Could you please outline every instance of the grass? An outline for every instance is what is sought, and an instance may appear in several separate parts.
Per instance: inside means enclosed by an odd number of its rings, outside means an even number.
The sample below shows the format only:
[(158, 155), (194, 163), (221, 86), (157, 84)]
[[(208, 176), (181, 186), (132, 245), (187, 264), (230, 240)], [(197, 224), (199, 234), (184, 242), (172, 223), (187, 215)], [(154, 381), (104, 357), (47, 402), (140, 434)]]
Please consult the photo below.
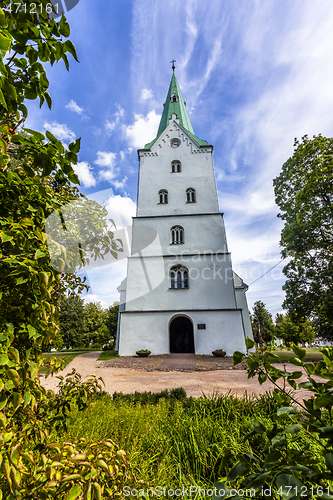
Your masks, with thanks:
[[(180, 401), (159, 400), (157, 404), (144, 404), (131, 402), (118, 398), (114, 401), (106, 394), (83, 412), (73, 413), (73, 421), (68, 431), (70, 435), (85, 438), (89, 441), (96, 440), (111, 439), (125, 450), (138, 479), (142, 479), (150, 485), (159, 485), (178, 488), (180, 484), (210, 486), (236, 462), (236, 454), (243, 451), (252, 451), (248, 442), (242, 442), (241, 437), (251, 430), (251, 418), (255, 412), (254, 408), (250, 400), (240, 402), (235, 397), (193, 400), (187, 406)], [(69, 438), (63, 436), (64, 441)]]
[[(318, 348), (310, 347), (306, 349), (306, 355), (304, 359), (304, 361), (312, 362), (315, 361), (319, 361), (323, 359), (322, 354), (319, 350)], [(288, 362), (295, 356), (294, 352), (290, 349), (290, 351), (286, 350), (285, 347), (282, 351), (280, 348), (278, 348), (272, 352), (280, 357), (282, 363), (283, 362)]]
[(112, 359), (118, 356), (117, 351), (111, 350), (107, 351), (103, 351), (98, 359), (98, 361), (103, 361)]
[(276, 402), (269, 393), (254, 399), (247, 397), (240, 399), (232, 395), (207, 397), (197, 399), (184, 397), (184, 390), (178, 389), (172, 392), (156, 395), (138, 393), (131, 395), (114, 394), (113, 398), (105, 393), (82, 412), (74, 411), (67, 435), (60, 436), (60, 440), (64, 442), (71, 436), (82, 437), (89, 441), (111, 439), (121, 448), (126, 451), (129, 461), (137, 479), (152, 487), (157, 485), (172, 488), (199, 486), (208, 488), (225, 475), (238, 461), (239, 454), (247, 452), (259, 456), (267, 443), (262, 435), (250, 436), (247, 441), (243, 438), (252, 430), (253, 419), (272, 426), (271, 416), (276, 409)]

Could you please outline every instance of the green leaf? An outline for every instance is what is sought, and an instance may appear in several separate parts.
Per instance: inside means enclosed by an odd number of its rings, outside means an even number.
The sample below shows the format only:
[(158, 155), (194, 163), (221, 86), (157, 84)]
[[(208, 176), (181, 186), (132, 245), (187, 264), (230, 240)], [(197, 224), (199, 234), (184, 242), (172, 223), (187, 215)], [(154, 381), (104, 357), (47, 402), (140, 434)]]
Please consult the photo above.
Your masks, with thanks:
[(47, 255), (46, 253), (39, 249), (39, 251), (38, 249), (34, 256), (34, 259), (37, 260), (39, 258), (43, 257)]
[(290, 414), (295, 414), (299, 413), (299, 409), (295, 407), (291, 406), (287, 407), (282, 407), (277, 410), (277, 415)]
[(72, 55), (77, 62), (79, 62), (77, 56), (76, 50), (74, 44), (69, 40), (67, 40), (64, 44), (64, 49)]
[(314, 409), (317, 409), (325, 407), (326, 408), (331, 408), (333, 405), (333, 393), (329, 394), (327, 394), (319, 397), (314, 400), (314, 404), (313, 405)]
[(247, 465), (240, 462), (239, 462), (232, 468), (227, 477), (227, 481), (229, 482), (233, 481), (239, 477), (244, 475), (248, 469), (248, 467)]
[(9, 241), (11, 241), (13, 238), (13, 236), (8, 235), (3, 232), (1, 232), (0, 235), (1, 239), (3, 243)]
[(224, 500), (225, 497), (229, 496), (230, 492), (229, 488), (223, 483), (219, 482), (218, 482), (214, 484), (214, 489), (216, 492), (218, 494), (213, 496), (213, 500)]
[(70, 34), (70, 27), (63, 13), (59, 24), (59, 31), (61, 35), (67, 38)]
[(324, 454), (325, 460), (325, 461), (327, 468), (333, 471), (333, 453), (331, 452), (329, 453)]
[(254, 431), (258, 434), (264, 434), (266, 432), (266, 428), (262, 423), (258, 421), (254, 421), (253, 423), (253, 427)]
[(294, 344), (291, 346), (293, 351), (300, 360), (302, 360), (306, 355), (306, 349), (303, 349)]
[(8, 364), (9, 359), (7, 355), (8, 354), (1, 354), (0, 357), (0, 365), (2, 365), (3, 366)]
[(290, 360), (290, 363), (296, 366), (304, 366), (303, 360), (302, 362), (299, 358), (295, 357)]
[(75, 500), (81, 495), (82, 491), (82, 487), (78, 484), (76, 485), (74, 485), (70, 490), (67, 496), (66, 495), (66, 500)]
[(68, 173), (68, 179), (74, 184), (75, 184), (79, 185), (80, 183), (78, 176), (73, 172), (75, 171)]
[(253, 340), (248, 337), (245, 338), (246, 347), (248, 350), (254, 347), (255, 345), (255, 344), (254, 340)]
[(21, 277), (20, 277), (16, 280), (16, 284), (18, 285), (26, 283), (28, 280), (28, 279), (29, 278), (25, 279)]
[(74, 153), (78, 153), (80, 150), (80, 146), (81, 138), (79, 138), (74, 142), (70, 143), (68, 147), (69, 150)]
[(242, 353), (238, 351), (235, 351), (233, 354), (233, 366), (234, 366), (242, 362), (245, 358), (245, 354)]
[(41, 141), (40, 142), (45, 140), (45, 136), (41, 133), (37, 131), (27, 128), (23, 128), (23, 130), (27, 133), (31, 135), (39, 141)]
[(259, 383), (262, 384), (267, 380), (268, 376), (266, 373), (262, 372), (260, 372), (258, 378)]
[(296, 486), (299, 492), (303, 485), (303, 484), (297, 477), (290, 474), (282, 474), (276, 477), (276, 485), (278, 488), (282, 488), (282, 497), (283, 499), (287, 499), (292, 498), (295, 494), (295, 489), (294, 489)]
[(40, 337), (41, 336), (33, 326), (29, 324), (27, 327), (29, 334), (29, 338), (33, 338), (36, 339)]
[(12, 39), (5, 36), (1, 33), (0, 34), (0, 51), (7, 52), (10, 48), (12, 41)]
[(44, 92), (44, 96), (48, 106), (51, 111), (52, 108), (52, 99), (49, 93), (48, 92)]
[(6, 110), (7, 108), (7, 104), (4, 97), (2, 90), (0, 90), (0, 104), (2, 104), (2, 105)]
[(6, 406), (7, 402), (7, 397), (3, 394), (1, 394), (0, 397), (0, 410)]
[(302, 429), (302, 425), (300, 424), (292, 424), (288, 426), (280, 433), (283, 434), (288, 434), (286, 433), (293, 434), (297, 433)]

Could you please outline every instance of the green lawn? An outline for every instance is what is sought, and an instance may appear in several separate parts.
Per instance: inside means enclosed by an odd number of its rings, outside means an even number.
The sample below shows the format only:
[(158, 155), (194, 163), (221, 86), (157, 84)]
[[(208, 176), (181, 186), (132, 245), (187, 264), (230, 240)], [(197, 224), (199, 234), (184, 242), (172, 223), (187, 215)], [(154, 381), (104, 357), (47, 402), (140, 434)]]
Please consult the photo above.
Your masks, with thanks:
[(117, 351), (111, 350), (109, 351), (103, 351), (98, 359), (99, 361), (103, 361), (115, 358), (117, 355)]
[[(310, 347), (306, 348), (306, 355), (304, 359), (304, 361), (312, 362), (315, 361), (319, 361), (323, 359), (322, 355), (319, 349), (314, 347)], [(281, 360), (281, 362), (288, 362), (295, 356), (294, 352), (290, 349), (291, 350), (277, 348), (277, 349), (273, 351), (273, 353), (279, 356)]]

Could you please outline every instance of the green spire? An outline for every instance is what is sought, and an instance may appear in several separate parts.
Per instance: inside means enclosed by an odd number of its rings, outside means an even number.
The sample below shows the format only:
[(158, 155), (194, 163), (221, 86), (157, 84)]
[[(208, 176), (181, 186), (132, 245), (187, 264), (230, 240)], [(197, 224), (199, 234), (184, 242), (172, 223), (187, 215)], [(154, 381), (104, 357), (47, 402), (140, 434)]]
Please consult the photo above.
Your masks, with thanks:
[(180, 88), (178, 82), (174, 73), (173, 74), (164, 106), (163, 112), (160, 123), (157, 135), (159, 136), (165, 129), (167, 127), (172, 116), (172, 114), (176, 114), (180, 124), (187, 130), (193, 134), (194, 133), (187, 110), (186, 105), (183, 99)]
[(171, 119), (173, 114), (175, 114), (179, 120), (179, 123), (199, 145), (207, 145), (207, 142), (201, 140), (194, 135), (193, 129), (187, 110), (186, 105), (183, 99), (178, 82), (174, 73), (173, 73), (162, 115), (159, 126), (156, 138), (148, 144), (146, 144), (144, 149), (150, 149), (151, 147), (169, 124), (169, 120)]

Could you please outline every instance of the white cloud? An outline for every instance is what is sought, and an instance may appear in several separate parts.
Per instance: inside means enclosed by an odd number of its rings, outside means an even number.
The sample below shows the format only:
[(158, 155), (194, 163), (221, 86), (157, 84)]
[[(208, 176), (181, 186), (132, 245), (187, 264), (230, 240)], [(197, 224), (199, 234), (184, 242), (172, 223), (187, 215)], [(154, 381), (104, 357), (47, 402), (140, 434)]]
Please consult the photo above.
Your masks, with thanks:
[(113, 186), (117, 189), (124, 189), (124, 187), (128, 178), (125, 176), (122, 181), (119, 181), (115, 180), (112, 182)]
[(125, 150), (120, 151), (120, 154), (119, 152), (122, 161), (124, 161), (124, 160), (126, 156), (126, 154), (131, 154), (133, 150), (133, 149), (134, 148), (130, 147)]
[[(85, 304), (94, 303), (95, 303), (99, 302), (102, 308), (104, 309), (108, 307), (108, 305), (103, 299), (102, 301), (100, 297), (98, 294), (94, 293), (89, 293), (85, 295), (84, 294), (81, 296), (83, 299)], [(90, 273), (91, 272), (88, 273), (88, 277)]]
[(109, 135), (111, 135), (113, 131), (114, 131), (121, 120), (125, 113), (124, 109), (123, 109), (117, 104), (116, 104), (118, 111), (114, 113), (112, 121), (107, 120), (105, 123), (105, 127), (108, 134)]
[(97, 153), (98, 158), (93, 162), (100, 166), (113, 168), (115, 163), (116, 155), (116, 153), (111, 152), (107, 152), (99, 151)]
[(62, 140), (66, 140), (73, 141), (77, 138), (74, 132), (68, 128), (66, 124), (61, 124), (55, 121), (53, 122), (45, 122), (44, 124), (44, 128), (48, 130), (58, 139), (62, 141)]
[(145, 144), (153, 140), (156, 136), (161, 116), (161, 115), (156, 114), (155, 110), (153, 110), (148, 113), (146, 117), (142, 115), (138, 114), (134, 115), (135, 120), (133, 124), (125, 127), (125, 135), (130, 144), (136, 149), (143, 148)]
[(83, 161), (79, 162), (75, 165), (72, 166), (75, 172), (78, 176), (80, 181), (82, 182), (85, 187), (91, 187), (96, 185), (96, 180), (93, 175), (91, 171), (91, 168), (88, 162)]
[(153, 97), (153, 93), (152, 90), (145, 88), (144, 88), (141, 93), (141, 101), (144, 101), (152, 98)]
[(66, 106), (66, 108), (70, 109), (72, 111), (81, 115), (83, 115), (82, 114), (84, 110), (72, 99)]
[(136, 213), (136, 204), (131, 198), (118, 195), (110, 197), (108, 200), (105, 207), (108, 211), (108, 217), (114, 219), (117, 229), (130, 226), (132, 225), (132, 217), (134, 217)]

